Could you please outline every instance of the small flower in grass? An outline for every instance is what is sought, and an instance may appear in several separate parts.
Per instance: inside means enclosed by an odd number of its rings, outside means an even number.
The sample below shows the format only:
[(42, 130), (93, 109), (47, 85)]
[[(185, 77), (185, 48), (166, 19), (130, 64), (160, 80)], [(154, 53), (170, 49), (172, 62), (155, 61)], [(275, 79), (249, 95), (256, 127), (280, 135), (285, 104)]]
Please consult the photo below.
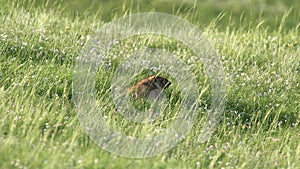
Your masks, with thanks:
[(5, 41), (7, 40), (8, 36), (8, 35), (4, 33), (0, 35), (1, 39)]
[(15, 116), (14, 121), (17, 122), (21, 120), (21, 116), (17, 116), (19, 115)]
[(20, 167), (20, 160), (18, 159), (17, 158), (15, 162), (13, 162), (11, 163), (18, 167), (19, 165)]
[(94, 164), (98, 164), (99, 160), (100, 159), (95, 159), (94, 162)]
[(28, 42), (22, 42), (22, 46), (24, 46), (24, 47), (28, 46)]
[(149, 69), (152, 71), (158, 71), (158, 67), (154, 66), (153, 66)]
[(80, 164), (83, 162), (82, 159), (80, 159), (76, 162)]
[(52, 52), (53, 50), (53, 54), (56, 54), (60, 51), (57, 49), (53, 49)]
[(13, 45), (10, 49), (12, 51), (16, 51), (16, 49)]

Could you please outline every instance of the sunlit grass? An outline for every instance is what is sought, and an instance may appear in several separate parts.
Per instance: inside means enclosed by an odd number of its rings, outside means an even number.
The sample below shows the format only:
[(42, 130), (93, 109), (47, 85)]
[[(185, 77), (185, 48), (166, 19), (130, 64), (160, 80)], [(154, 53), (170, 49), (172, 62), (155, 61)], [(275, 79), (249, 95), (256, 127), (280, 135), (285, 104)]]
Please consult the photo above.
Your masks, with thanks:
[[(75, 58), (94, 31), (102, 27), (102, 22), (91, 16), (84, 18), (63, 14), (62, 9), (52, 10), (32, 9), (28, 11), (20, 7), (14, 8), (9, 6), (7, 1), (3, 1), (0, 10), (0, 115), (0, 168), (223, 168), (297, 168), (300, 164), (300, 93), (300, 46), (299, 25), (283, 29), (280, 25), (275, 29), (271, 31), (267, 28), (258, 26), (252, 29), (236, 28), (218, 29), (213, 21), (204, 31), (205, 35), (209, 38), (218, 52), (226, 73), (227, 87), (227, 100), (224, 115), (220, 124), (210, 140), (206, 143), (200, 144), (197, 139), (203, 125), (202, 118), (206, 116), (201, 111), (205, 111), (209, 106), (210, 97), (206, 91), (200, 100), (202, 104), (199, 113), (199, 122), (179, 145), (170, 151), (154, 157), (145, 159), (133, 159), (115, 156), (103, 150), (92, 141), (80, 126), (72, 99), (72, 83)], [(142, 36), (136, 44), (160, 48), (166, 48), (181, 56), (184, 61), (191, 66), (197, 77), (200, 92), (210, 85), (206, 76), (202, 64), (197, 62), (190, 51), (183, 46), (171, 40), (157, 38), (151, 42)], [(158, 132), (173, 122), (166, 116), (154, 124), (152, 128), (142, 128), (142, 124), (137, 126), (123, 119), (121, 115), (116, 112), (113, 105), (109, 105), (105, 113), (111, 124), (129, 134), (147, 136), (148, 132)], [(100, 105), (106, 106), (109, 99), (105, 94), (110, 88), (112, 72), (108, 69), (99, 72), (98, 82), (106, 82), (96, 86), (99, 96)], [(122, 43), (114, 49), (115, 54), (130, 52), (130, 46), (136, 42), (129, 41)], [(172, 88), (165, 94), (176, 103), (178, 91)], [(121, 60), (117, 54), (114, 62), (118, 65)], [(285, 25), (285, 18), (281, 18), (281, 24)]]

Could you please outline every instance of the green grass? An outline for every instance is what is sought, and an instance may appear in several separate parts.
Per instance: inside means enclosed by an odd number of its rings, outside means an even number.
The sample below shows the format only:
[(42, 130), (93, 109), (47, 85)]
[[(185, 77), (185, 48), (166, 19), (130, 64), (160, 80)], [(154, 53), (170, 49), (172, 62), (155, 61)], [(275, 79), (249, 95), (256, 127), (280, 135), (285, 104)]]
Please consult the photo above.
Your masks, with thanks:
[[(78, 10), (74, 11), (64, 7), (64, 3), (57, 2), (54, 9), (50, 4), (45, 8), (39, 4), (32, 5), (31, 1), (26, 5), (22, 2), (3, 0), (0, 4), (0, 158), (0, 168), (223, 168), (298, 168), (300, 164), (300, 71), (299, 1), (283, 1), (257, 1), (261, 6), (257, 9), (253, 3), (248, 4), (246, 9), (245, 4), (236, 2), (233, 8), (233, 1), (211, 2), (205, 1), (192, 11), (193, 3), (187, 3), (185, 7), (180, 2), (172, 4), (175, 8), (168, 12), (182, 16), (200, 27), (211, 41), (220, 56), (226, 74), (227, 86), (227, 100), (222, 121), (209, 141), (202, 144), (198, 142), (197, 138), (203, 124), (201, 116), (199, 122), (179, 145), (167, 152), (151, 158), (135, 159), (117, 156), (103, 150), (91, 140), (80, 125), (72, 99), (72, 84), (75, 59), (94, 30), (100, 29), (104, 22), (131, 13), (150, 10), (157, 11), (169, 11), (159, 7), (163, 1), (153, 1), (149, 4), (141, 4), (139, 11), (131, 2), (117, 3), (125, 9), (115, 7), (106, 1), (107, 9), (114, 8), (112, 13), (94, 13), (98, 9)], [(142, 37), (135, 37), (117, 45), (112, 54), (122, 52), (132, 53), (131, 47), (134, 42), (138, 46), (148, 46), (167, 49), (180, 55), (185, 62), (191, 66), (197, 77), (200, 92), (209, 86), (201, 62), (189, 62), (193, 53), (180, 43), (158, 37), (153, 40)], [(134, 135), (144, 136), (154, 131), (155, 127), (162, 128), (170, 124), (168, 120), (150, 124), (145, 127), (125, 120), (115, 112), (113, 105), (106, 103), (109, 98), (104, 97), (110, 86), (112, 71), (99, 71), (97, 87), (100, 105), (110, 106), (105, 113), (108, 117), (110, 124), (127, 133)], [(203, 94), (202, 101), (204, 111), (209, 105), (209, 90)], [(177, 89), (171, 88), (167, 93), (176, 106)], [(122, 58), (117, 57), (112, 63), (118, 65)], [(264, 6), (269, 10), (259, 11)], [(240, 19), (243, 11), (246, 18)], [(174, 117), (173, 113), (163, 118)], [(150, 72), (142, 72), (141, 76)]]

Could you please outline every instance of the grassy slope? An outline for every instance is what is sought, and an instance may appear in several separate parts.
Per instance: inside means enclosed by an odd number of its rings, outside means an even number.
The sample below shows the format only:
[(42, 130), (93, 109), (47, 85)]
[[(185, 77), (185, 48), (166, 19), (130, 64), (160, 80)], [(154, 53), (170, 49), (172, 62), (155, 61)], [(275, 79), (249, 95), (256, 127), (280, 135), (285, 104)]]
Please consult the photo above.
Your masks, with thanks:
[[(92, 34), (93, 30), (101, 27), (102, 23), (90, 16), (83, 19), (79, 17), (67, 16), (57, 11), (45, 11), (37, 9), (33, 9), (29, 12), (21, 8), (13, 8), (3, 1), (1, 6), (0, 43), (0, 112), (1, 116), (0, 125), (0, 168), (130, 168), (234, 168), (295, 168), (300, 165), (300, 130), (299, 126), (300, 74), (299, 28), (295, 25), (287, 29), (276, 29), (272, 32), (260, 27), (249, 29), (242, 28), (219, 30), (215, 28), (213, 23), (205, 29), (205, 33), (212, 41), (220, 55), (227, 73), (228, 97), (224, 119), (210, 142), (203, 144), (198, 144), (194, 138), (195, 134), (190, 134), (190, 139), (168, 152), (155, 157), (141, 160), (117, 157), (103, 150), (93, 143), (81, 128), (71, 101), (71, 87), (74, 58), (79, 52), (88, 35)], [(195, 126), (194, 133), (200, 128)]]

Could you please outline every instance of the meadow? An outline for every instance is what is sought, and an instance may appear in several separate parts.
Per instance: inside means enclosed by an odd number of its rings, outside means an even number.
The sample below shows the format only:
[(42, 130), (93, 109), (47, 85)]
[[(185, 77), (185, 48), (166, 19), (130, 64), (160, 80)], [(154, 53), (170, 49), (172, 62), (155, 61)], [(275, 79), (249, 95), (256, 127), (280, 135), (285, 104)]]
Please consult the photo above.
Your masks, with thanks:
[[(300, 7), (299, 0), (283, 1), (277, 0), (235, 1), (231, 0), (223, 1), (214, 0), (192, 1), (178, 1), (170, 2), (161, 0), (133, 1), (76, 1), (62, 0), (58, 1), (2, 0), (0, 4), (0, 161), (0, 168), (148, 168), (250, 168), (284, 168), (295, 169), (300, 167)], [(171, 150), (153, 157), (138, 159), (118, 156), (104, 150), (92, 141), (79, 122), (72, 97), (72, 89), (75, 61), (90, 37), (106, 23), (130, 14), (148, 11), (163, 12), (182, 17), (197, 26), (210, 40), (218, 54), (225, 72), (226, 86), (226, 103), (221, 121), (209, 141), (201, 144), (197, 138), (205, 120), (200, 117), (184, 140)], [(199, 93), (203, 92), (201, 111), (205, 111), (210, 106), (210, 85), (201, 62), (192, 59), (194, 54), (185, 46), (178, 42), (160, 37), (141, 36), (128, 39), (118, 44), (111, 53), (115, 58), (111, 60), (112, 69), (99, 70), (96, 86), (99, 104), (107, 108), (105, 115), (109, 123), (125, 133), (143, 137), (151, 132), (156, 133), (155, 128), (164, 128), (169, 125), (169, 120), (163, 120), (143, 128), (143, 124), (135, 124), (123, 119), (121, 115), (115, 112), (109, 93), (113, 72), (122, 60), (120, 53), (130, 54), (132, 46), (138, 47), (147, 46), (166, 49), (179, 55), (182, 60), (191, 66), (199, 84)], [(180, 91), (172, 87), (167, 93), (171, 100), (181, 100), (176, 96)], [(174, 114), (166, 114), (163, 119), (173, 118)], [(177, 102), (168, 109), (171, 113)], [(148, 72), (142, 72), (141, 76), (146, 76)]]

